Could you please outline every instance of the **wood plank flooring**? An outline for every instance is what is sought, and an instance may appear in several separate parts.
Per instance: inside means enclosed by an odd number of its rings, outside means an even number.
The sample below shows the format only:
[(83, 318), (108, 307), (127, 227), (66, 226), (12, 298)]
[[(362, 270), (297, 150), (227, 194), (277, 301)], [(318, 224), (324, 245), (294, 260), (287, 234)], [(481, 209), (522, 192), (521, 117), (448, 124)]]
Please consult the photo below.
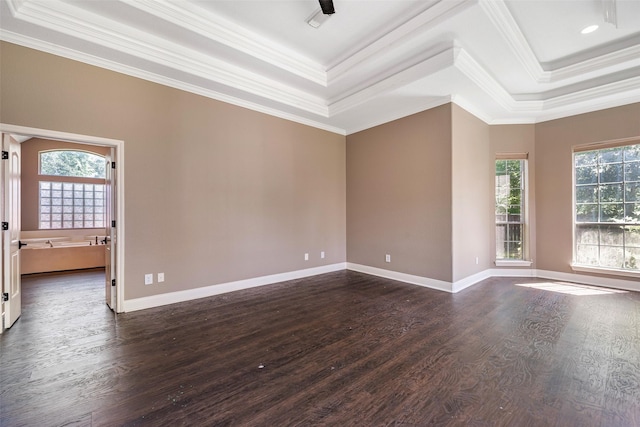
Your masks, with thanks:
[(592, 295), (589, 288), (548, 284), (532, 279), (490, 279), (455, 295), (357, 273), (344, 271), (221, 295), (206, 299), (114, 316), (104, 304), (103, 274), (93, 271), (63, 275), (35, 276), (23, 279), (23, 314), (17, 324), (0, 337), (0, 426), (161, 426), (428, 426), (640, 426), (640, 293), (608, 292)]

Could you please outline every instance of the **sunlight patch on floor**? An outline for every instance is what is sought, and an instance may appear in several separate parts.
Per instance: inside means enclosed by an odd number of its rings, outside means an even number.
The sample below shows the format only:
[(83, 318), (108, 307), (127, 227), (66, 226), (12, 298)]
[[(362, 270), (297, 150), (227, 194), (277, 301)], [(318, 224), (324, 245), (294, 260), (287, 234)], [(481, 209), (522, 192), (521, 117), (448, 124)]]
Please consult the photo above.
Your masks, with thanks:
[(543, 282), (541, 283), (526, 283), (514, 284), (517, 286), (562, 293), (580, 296), (601, 295), (619, 293), (626, 293), (627, 291), (615, 289), (604, 288), (592, 286), (569, 283), (557, 282)]

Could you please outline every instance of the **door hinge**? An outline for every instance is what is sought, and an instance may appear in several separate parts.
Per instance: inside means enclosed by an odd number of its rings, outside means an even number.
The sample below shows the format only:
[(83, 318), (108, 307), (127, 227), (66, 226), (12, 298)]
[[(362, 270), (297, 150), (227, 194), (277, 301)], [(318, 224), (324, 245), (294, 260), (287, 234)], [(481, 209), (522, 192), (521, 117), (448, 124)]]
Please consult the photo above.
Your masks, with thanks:
[(2, 222), (2, 230), (5, 231), (9, 229), (9, 223), (7, 222)]
[(111, 162), (111, 165), (112, 169), (116, 169), (116, 162), (114, 161), (115, 162)]
[(2, 301), (9, 301), (9, 294), (7, 293), (3, 293), (2, 296)]
[(112, 286), (116, 286), (116, 279), (112, 279), (111, 284)]
[(9, 158), (9, 152), (7, 151), (2, 151), (2, 160), (8, 160)]
[(116, 221), (114, 220), (112, 220), (111, 225), (111, 227), (115, 228), (116, 226)]

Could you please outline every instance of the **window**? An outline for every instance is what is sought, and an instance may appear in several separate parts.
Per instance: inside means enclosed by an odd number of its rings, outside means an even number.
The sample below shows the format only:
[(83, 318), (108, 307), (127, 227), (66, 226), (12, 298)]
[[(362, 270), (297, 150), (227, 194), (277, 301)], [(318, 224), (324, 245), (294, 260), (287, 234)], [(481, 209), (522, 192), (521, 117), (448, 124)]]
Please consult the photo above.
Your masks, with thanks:
[(40, 218), (39, 229), (100, 228), (105, 227), (104, 218), (104, 184), (89, 184), (40, 181)]
[(574, 263), (579, 266), (589, 266), (610, 269), (618, 269), (640, 272), (640, 144), (586, 151), (579, 151), (574, 154), (575, 188), (574, 194), (575, 202), (575, 230)]
[(42, 175), (61, 176), (91, 178), (105, 178), (105, 157), (89, 152), (74, 150), (52, 150), (50, 151), (44, 151), (40, 152), (39, 173)]
[(105, 158), (97, 154), (74, 150), (53, 150), (39, 152), (39, 170), (41, 176), (46, 175), (47, 179), (39, 181), (39, 229), (60, 229), (101, 228), (105, 227), (104, 207), (105, 203)]
[(526, 212), (525, 207), (526, 191), (526, 154), (500, 158), (495, 161), (495, 212), (496, 234), (496, 260), (519, 261), (524, 261), (526, 256)]

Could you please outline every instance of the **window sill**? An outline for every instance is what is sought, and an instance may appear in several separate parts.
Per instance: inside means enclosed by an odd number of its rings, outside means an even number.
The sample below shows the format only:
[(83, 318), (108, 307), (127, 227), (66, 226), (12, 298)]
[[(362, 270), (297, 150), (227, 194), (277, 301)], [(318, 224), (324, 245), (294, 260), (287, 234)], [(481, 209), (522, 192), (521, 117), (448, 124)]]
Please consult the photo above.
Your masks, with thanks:
[(626, 270), (611, 268), (599, 267), (583, 265), (575, 264), (571, 264), (571, 268), (575, 271), (593, 273), (610, 275), (621, 276), (636, 278), (640, 278), (640, 271), (634, 271)]
[(533, 262), (532, 261), (522, 260), (506, 260), (500, 259), (502, 260), (496, 260), (494, 264), (498, 267), (531, 267), (531, 266)]

